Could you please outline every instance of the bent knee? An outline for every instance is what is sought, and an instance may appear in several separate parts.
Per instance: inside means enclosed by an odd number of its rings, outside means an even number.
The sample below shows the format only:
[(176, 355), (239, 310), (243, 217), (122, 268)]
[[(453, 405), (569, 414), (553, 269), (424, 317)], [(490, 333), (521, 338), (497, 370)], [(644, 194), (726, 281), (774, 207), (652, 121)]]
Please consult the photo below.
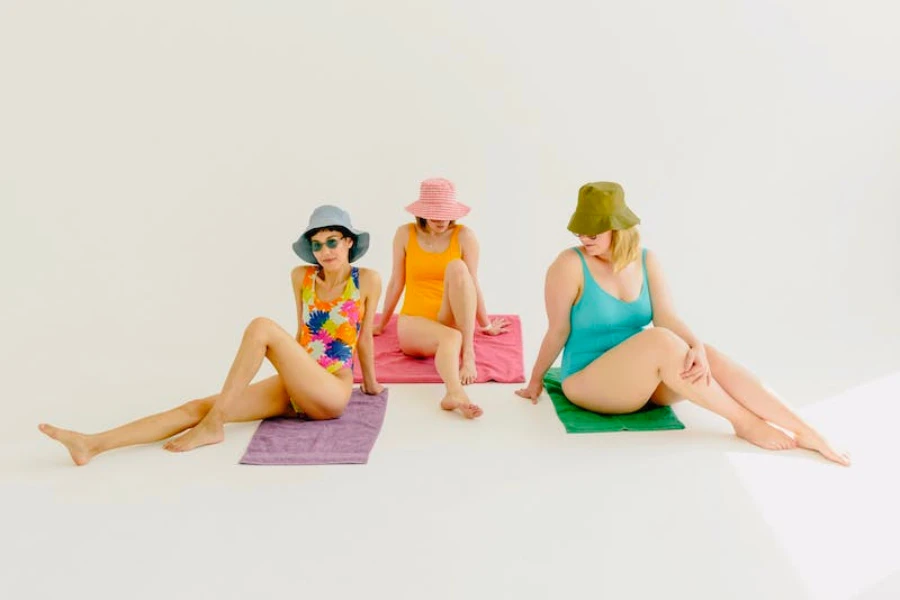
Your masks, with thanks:
[(445, 280), (452, 281), (456, 283), (463, 283), (471, 280), (471, 274), (467, 265), (462, 259), (452, 259), (447, 265), (445, 269)]
[(685, 341), (672, 330), (664, 327), (653, 327), (644, 331), (643, 334), (652, 340), (654, 348), (661, 350), (666, 355), (671, 355), (676, 354), (682, 357), (689, 347)]
[(255, 317), (248, 325), (245, 331), (245, 336), (256, 339), (266, 337), (277, 325), (271, 319), (264, 317)]

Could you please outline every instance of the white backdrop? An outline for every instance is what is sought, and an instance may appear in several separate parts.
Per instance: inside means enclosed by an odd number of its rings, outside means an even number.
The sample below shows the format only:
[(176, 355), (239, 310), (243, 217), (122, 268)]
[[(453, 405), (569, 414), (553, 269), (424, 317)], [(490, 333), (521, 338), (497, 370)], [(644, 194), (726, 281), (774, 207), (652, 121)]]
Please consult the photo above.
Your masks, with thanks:
[(699, 335), (756, 367), (800, 402), (898, 367), (900, 329), (894, 316), (900, 293), (897, 265), (900, 182), (900, 39), (894, 33), (899, 12), (894, 3), (814, 1), (555, 2), (552, 10), (517, 2), (254, 2), (183, 0), (139, 4), (97, 0), (82, 2), (0, 2), (0, 159), (3, 404), (14, 409), (0, 427), (19, 431), (43, 418), (90, 429), (219, 389), (245, 324), (258, 314), (273, 317), (291, 332), (296, 326), (288, 271), (298, 262), (289, 248), (314, 205), (326, 202), (345, 206), (374, 239), (364, 264), (389, 277), (390, 238), (425, 177), (448, 176), (474, 211), (464, 220), (482, 240), (482, 284), (490, 311), (522, 314), (529, 370), (543, 332), (543, 273), (556, 254), (574, 241), (564, 229), (581, 183), (604, 179), (622, 182), (631, 208), (642, 217), (644, 239), (662, 258), (680, 310)]

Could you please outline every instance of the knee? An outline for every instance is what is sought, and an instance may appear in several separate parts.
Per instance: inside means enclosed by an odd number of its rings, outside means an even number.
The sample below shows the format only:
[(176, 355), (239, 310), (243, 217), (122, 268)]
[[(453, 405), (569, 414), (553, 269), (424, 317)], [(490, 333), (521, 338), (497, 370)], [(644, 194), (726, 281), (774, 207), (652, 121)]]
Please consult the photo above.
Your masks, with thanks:
[(248, 325), (245, 331), (245, 337), (251, 339), (261, 341), (267, 339), (275, 324), (272, 320), (264, 317), (256, 317)]
[(663, 327), (654, 327), (645, 331), (646, 335), (650, 336), (653, 341), (653, 347), (659, 351), (663, 360), (672, 359), (681, 360), (689, 349), (688, 345), (683, 339), (670, 329)]
[(445, 280), (459, 285), (471, 281), (471, 274), (465, 262), (461, 259), (454, 259), (447, 264), (445, 271)]

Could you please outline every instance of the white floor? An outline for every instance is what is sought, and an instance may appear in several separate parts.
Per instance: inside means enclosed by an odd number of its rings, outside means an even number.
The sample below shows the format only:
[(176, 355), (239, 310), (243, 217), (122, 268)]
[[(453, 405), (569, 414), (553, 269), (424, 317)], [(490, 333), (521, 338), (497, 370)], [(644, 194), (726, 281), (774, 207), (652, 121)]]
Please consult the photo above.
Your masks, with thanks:
[[(872, 373), (872, 363), (846, 361), (857, 369), (837, 370), (819, 382), (847, 390), (804, 405), (800, 411), (852, 451), (856, 462), (851, 469), (836, 468), (807, 453), (769, 454), (734, 439), (723, 422), (687, 404), (676, 407), (688, 429), (675, 432), (566, 435), (546, 399), (535, 407), (514, 397), (512, 385), (481, 385), (470, 390), (487, 412), (482, 420), (469, 423), (437, 409), (438, 386), (392, 386), (384, 429), (366, 466), (262, 467), (236, 465), (256, 424), (230, 426), (225, 444), (175, 456), (154, 445), (109, 453), (83, 468), (71, 467), (63, 450), (30, 428), (39, 418), (74, 427), (105, 426), (162, 407), (148, 400), (125, 406), (101, 395), (92, 410), (56, 403), (50, 416), (42, 406), (25, 409), (2, 449), (3, 553), (0, 597), (200, 598), (561, 598), (565, 597), (794, 599), (897, 598), (900, 587), (900, 523), (895, 424), (899, 416), (900, 369)], [(805, 382), (778, 375), (781, 386), (799, 390)]]

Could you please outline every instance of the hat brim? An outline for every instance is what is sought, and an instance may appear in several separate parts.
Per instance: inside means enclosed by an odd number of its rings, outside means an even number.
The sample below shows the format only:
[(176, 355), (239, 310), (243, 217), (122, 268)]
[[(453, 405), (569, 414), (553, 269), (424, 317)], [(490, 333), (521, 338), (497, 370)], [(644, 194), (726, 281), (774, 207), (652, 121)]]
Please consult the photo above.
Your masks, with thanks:
[[(365, 255), (369, 248), (370, 242), (370, 236), (368, 232), (358, 230), (334, 223), (333, 227), (341, 227), (348, 230), (354, 236), (355, 241), (348, 254), (348, 262), (353, 263), (361, 258)], [(292, 247), (295, 253), (304, 261), (311, 264), (319, 264), (312, 250), (311, 241), (307, 235), (310, 231), (324, 227), (328, 227), (328, 225), (323, 226), (317, 225), (314, 227), (307, 228), (293, 244)]]
[(622, 230), (631, 228), (640, 223), (640, 218), (627, 208), (623, 210), (613, 215), (606, 215), (600, 216), (577, 212), (571, 216), (568, 226), (568, 230), (576, 234), (593, 236), (612, 230)]
[(435, 207), (433, 204), (419, 200), (405, 207), (405, 210), (417, 217), (432, 220), (456, 220), (466, 216), (472, 209), (468, 206), (459, 202)]

